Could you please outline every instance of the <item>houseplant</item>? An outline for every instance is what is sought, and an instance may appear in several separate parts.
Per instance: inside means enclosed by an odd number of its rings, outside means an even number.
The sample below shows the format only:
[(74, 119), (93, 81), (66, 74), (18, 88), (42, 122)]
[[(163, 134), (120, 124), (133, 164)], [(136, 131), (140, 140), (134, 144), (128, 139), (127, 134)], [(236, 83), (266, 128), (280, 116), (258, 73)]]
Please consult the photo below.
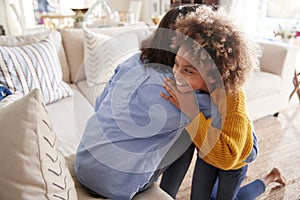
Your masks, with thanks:
[(85, 27), (85, 18), (84, 16), (88, 9), (89, 8), (84, 8), (76, 9), (78, 8), (74, 8), (71, 10), (75, 12), (74, 18), (73, 16), (74, 22), (74, 23), (73, 27), (76, 28), (81, 28)]

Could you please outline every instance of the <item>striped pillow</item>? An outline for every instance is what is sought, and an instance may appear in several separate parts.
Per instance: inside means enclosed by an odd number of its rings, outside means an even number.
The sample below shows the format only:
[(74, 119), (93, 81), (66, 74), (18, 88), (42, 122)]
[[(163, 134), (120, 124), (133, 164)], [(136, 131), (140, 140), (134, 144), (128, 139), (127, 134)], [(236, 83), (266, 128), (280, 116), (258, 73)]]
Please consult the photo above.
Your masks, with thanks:
[(71, 88), (62, 79), (62, 73), (61, 68), (55, 47), (53, 43), (50, 39), (46, 39), (39, 42), (28, 45), (11, 47), (0, 46), (0, 83), (6, 86), (13, 91), (18, 91), (25, 95), (35, 88), (38, 88), (42, 93), (45, 103), (48, 104), (73, 94)]

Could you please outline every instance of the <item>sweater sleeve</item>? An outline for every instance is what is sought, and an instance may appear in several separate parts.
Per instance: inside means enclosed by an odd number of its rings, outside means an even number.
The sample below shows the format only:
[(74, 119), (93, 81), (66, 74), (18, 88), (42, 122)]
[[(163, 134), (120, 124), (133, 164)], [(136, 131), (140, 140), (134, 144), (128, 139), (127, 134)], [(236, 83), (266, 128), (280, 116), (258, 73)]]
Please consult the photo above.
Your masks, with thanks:
[(231, 106), (231, 111), (227, 113), (221, 130), (212, 126), (210, 118), (206, 118), (201, 112), (198, 115), (186, 128), (190, 135), (199, 152), (199, 156), (206, 162), (220, 169), (227, 170), (235, 170), (247, 164), (244, 161), (250, 153), (252, 149), (253, 144), (252, 131), (252, 126), (251, 122), (247, 116), (245, 112), (242, 112), (238, 109), (232, 109), (232, 105), (228, 104), (227, 103), (227, 107)]

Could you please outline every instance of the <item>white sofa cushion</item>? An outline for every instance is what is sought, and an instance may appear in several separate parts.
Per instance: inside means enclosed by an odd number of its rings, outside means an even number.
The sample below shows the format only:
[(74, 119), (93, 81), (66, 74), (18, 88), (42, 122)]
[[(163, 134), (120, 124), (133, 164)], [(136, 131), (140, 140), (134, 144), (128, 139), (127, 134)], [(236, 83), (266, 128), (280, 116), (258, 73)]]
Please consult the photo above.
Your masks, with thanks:
[(86, 77), (87, 85), (90, 87), (100, 83), (106, 83), (113, 73), (117, 65), (127, 59), (131, 55), (132, 55), (138, 51), (139, 45), (138, 38), (136, 34), (132, 32), (127, 32), (116, 35), (112, 37), (99, 33), (93, 31), (85, 28), (84, 33), (84, 66)]
[(246, 93), (247, 101), (249, 101), (253, 100), (272, 95), (272, 94), (279, 93), (281, 88), (282, 81), (281, 76), (270, 73), (259, 71), (261, 72), (254, 72), (247, 83), (246, 82), (245, 89)]
[(62, 98), (72, 95), (72, 91), (68, 85), (62, 80), (62, 73), (54, 43), (50, 39), (46, 39), (39, 42), (22, 46), (14, 46), (8, 47), (4, 46), (0, 46), (0, 62), (1, 66), (0, 73), (0, 83), (4, 85), (13, 91), (18, 91), (25, 95), (29, 93), (32, 89), (37, 88), (41, 90), (46, 104), (52, 103)]
[(52, 104), (47, 105), (47, 109), (49, 114), (49, 116), (53, 123), (53, 128), (56, 133), (58, 137), (59, 145), (59, 149), (65, 157), (69, 155), (75, 154), (85, 128), (86, 122), (90, 116), (94, 113), (93, 107), (87, 100), (78, 90), (74, 85), (70, 85), (72, 86), (74, 95), (72, 97), (68, 97), (61, 100)]
[(52, 129), (52, 123), (48, 116), (41, 94), (38, 89), (34, 89), (27, 95), (17, 100), (5, 107), (0, 109), (0, 118), (1, 130), (0, 139), (1, 143), (0, 148), (0, 157), (1, 161), (0, 170), (0, 199), (8, 199), (12, 200), (27, 199), (35, 200), (50, 199), (68, 199), (77, 200), (77, 194), (74, 186), (74, 182), (71, 176), (64, 158), (61, 153), (57, 150), (57, 140), (56, 135)]
[[(85, 71), (83, 66), (84, 58), (84, 33), (83, 29), (62, 29), (61, 32), (63, 40), (63, 43), (70, 68), (70, 77), (72, 83), (76, 83), (81, 80), (86, 80)], [(152, 30), (148, 26), (144, 25), (145, 26), (135, 26), (113, 27), (93, 29), (89, 29), (98, 34), (102, 34), (107, 35), (112, 37), (118, 35), (122, 33), (129, 32), (136, 34), (138, 39), (139, 43), (150, 35)]]
[(84, 96), (89, 102), (93, 107), (94, 107), (97, 97), (101, 94), (104, 89), (106, 85), (106, 83), (101, 83), (96, 85), (92, 87), (90, 87), (88, 86), (86, 81), (84, 79), (83, 81), (79, 81), (76, 85), (78, 89)]

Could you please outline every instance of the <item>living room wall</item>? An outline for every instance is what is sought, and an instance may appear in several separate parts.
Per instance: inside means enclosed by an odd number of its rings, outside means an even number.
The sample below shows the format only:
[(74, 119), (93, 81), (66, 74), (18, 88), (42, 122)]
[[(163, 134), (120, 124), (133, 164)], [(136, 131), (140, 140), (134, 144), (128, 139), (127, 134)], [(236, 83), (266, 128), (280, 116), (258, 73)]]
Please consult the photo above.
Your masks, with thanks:
[[(272, 22), (268, 21), (266, 23), (265, 19), (272, 19), (278, 17), (285, 17), (287, 14), (289, 18), (289, 23), (296, 24), (296, 23), (300, 24), (300, 5), (299, 0), (254, 0), (250, 1), (230, 0), (219, 0), (219, 6), (225, 7), (225, 8), (230, 10), (231, 12), (245, 29), (247, 32), (257, 33), (257, 29), (264, 28), (269, 25), (276, 26), (280, 23), (287, 23), (288, 20), (283, 18), (274, 20)], [(35, 21), (33, 13), (33, 0), (0, 0), (0, 25), (3, 25), (7, 35), (16, 35), (21, 34), (24, 28), (31, 28), (35, 26)], [(150, 25), (153, 6), (155, 3), (162, 4), (166, 8), (167, 8), (166, 4), (171, 2), (168, 0), (106, 0), (115, 10), (127, 12), (131, 1), (142, 1), (142, 7), (140, 20), (146, 21)], [(78, 5), (90, 6), (98, 0), (78, 0), (74, 1), (64, 0), (59, 0), (62, 4), (64, 3), (70, 7)], [(14, 12), (11, 5), (14, 5), (17, 12)], [(295, 16), (289, 16), (293, 13), (297, 13)], [(32, 10), (32, 13), (27, 11)], [(289, 9), (295, 10), (293, 12)], [(18, 21), (18, 14), (20, 15)], [(71, 1), (72, 5), (70, 6)]]

